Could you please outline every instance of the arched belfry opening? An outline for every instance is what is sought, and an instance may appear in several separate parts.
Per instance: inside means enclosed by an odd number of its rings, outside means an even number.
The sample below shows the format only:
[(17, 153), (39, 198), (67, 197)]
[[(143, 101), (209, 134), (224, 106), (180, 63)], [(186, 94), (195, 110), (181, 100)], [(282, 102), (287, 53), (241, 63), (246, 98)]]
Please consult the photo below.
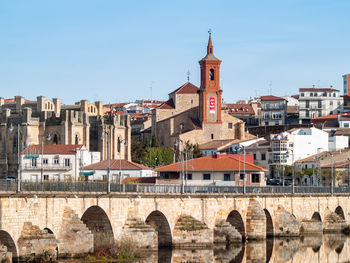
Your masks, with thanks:
[(209, 80), (214, 80), (214, 69), (210, 69), (209, 74)]

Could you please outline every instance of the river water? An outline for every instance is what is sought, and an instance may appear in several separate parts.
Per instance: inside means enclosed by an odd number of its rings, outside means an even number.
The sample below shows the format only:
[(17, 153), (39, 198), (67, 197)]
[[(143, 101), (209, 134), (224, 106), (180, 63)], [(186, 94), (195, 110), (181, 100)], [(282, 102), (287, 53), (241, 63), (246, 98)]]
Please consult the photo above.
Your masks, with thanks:
[(248, 242), (244, 244), (225, 246), (217, 246), (213, 249), (199, 249), (195, 250), (173, 249), (160, 249), (158, 255), (154, 255), (141, 262), (178, 263), (210, 262), (225, 263), (239, 263), (244, 262), (261, 263), (265, 262), (278, 263), (283, 263), (287, 262), (296, 263), (300, 263), (304, 262), (311, 263), (321, 263), (350, 262), (350, 238), (346, 236), (338, 234), (326, 234), (328, 235), (307, 236), (296, 238), (268, 239), (265, 241)]

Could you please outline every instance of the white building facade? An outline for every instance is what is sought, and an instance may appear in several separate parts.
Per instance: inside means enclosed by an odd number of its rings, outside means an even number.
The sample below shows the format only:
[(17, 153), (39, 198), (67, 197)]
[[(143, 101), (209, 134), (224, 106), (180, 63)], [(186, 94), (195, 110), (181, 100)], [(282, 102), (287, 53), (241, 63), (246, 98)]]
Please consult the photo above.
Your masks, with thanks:
[(270, 161), (271, 164), (292, 165), (296, 161), (307, 157), (324, 151), (328, 151), (328, 133), (319, 129), (313, 127), (311, 128), (305, 128), (293, 129), (287, 132), (284, 132), (280, 134), (271, 135), (270, 140), (271, 145), (270, 154), (271, 152)]
[(33, 145), (26, 148), (21, 154), (20, 172), (23, 181), (41, 182), (42, 181), (75, 181), (79, 180), (79, 176), (80, 168), (86, 165), (101, 161), (100, 160), (100, 152), (89, 152), (84, 145), (61, 145)]
[(330, 115), (333, 114), (337, 114), (343, 111), (343, 99), (340, 95), (339, 90), (333, 89), (332, 86), (329, 88), (303, 88), (299, 89), (299, 118), (301, 123), (310, 123), (313, 118)]
[(108, 169), (109, 173), (111, 182), (118, 183), (127, 178), (134, 177), (150, 177), (155, 176), (153, 170), (149, 167), (140, 164), (125, 160), (121, 160), (106, 160), (83, 167), (81, 173), (82, 175), (86, 174), (85, 180), (90, 181), (106, 181), (108, 177)]

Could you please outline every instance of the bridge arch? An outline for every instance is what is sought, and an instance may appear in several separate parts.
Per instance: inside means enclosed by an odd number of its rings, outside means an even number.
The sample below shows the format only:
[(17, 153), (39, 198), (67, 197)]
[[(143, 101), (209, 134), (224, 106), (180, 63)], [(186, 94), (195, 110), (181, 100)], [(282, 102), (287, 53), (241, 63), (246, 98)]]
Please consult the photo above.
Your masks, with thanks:
[(272, 218), (270, 212), (266, 209), (264, 209), (265, 214), (266, 218), (266, 237), (272, 237), (274, 234), (274, 227)]
[(0, 244), (2, 244), (7, 247), (7, 251), (10, 252), (12, 252), (12, 257), (15, 258), (18, 256), (17, 249), (16, 245), (13, 239), (10, 234), (6, 231), (2, 230), (0, 230)]
[(237, 210), (234, 210), (230, 212), (226, 220), (228, 222), (237, 229), (237, 230), (242, 236), (242, 241), (244, 241), (246, 237), (245, 232), (245, 225), (243, 219), (241, 215)]
[(320, 214), (318, 212), (314, 212), (311, 218), (313, 220), (322, 222), (322, 220)]
[(97, 206), (90, 206), (84, 213), (81, 219), (85, 225), (86, 225), (93, 235), (94, 239), (94, 250), (101, 248), (111, 248), (114, 244), (114, 236), (113, 231), (110, 220), (105, 212), (101, 207)]
[(156, 211), (151, 212), (146, 219), (145, 222), (155, 228), (158, 234), (158, 247), (168, 247), (172, 246), (172, 235), (169, 223), (166, 217), (163, 213), (158, 210), (154, 210)]
[(46, 227), (46, 228), (43, 229), (47, 231), (47, 233), (51, 234), (55, 234), (54, 233), (51, 229)]
[(345, 219), (345, 215), (343, 210), (341, 206), (338, 206), (337, 208), (336, 206), (335, 213), (340, 216), (344, 221)]

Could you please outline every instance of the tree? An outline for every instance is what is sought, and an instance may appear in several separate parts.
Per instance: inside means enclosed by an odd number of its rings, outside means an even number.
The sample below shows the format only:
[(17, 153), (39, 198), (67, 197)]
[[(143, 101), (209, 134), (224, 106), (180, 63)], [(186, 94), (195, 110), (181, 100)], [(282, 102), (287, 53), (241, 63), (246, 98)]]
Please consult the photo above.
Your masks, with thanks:
[(159, 147), (158, 141), (156, 136), (155, 133), (152, 133), (151, 142), (151, 147)]
[(160, 147), (151, 147), (147, 148), (147, 152), (146, 165), (151, 166), (149, 167), (154, 167), (166, 165), (172, 163), (173, 161), (174, 152), (172, 148), (162, 146)]
[(197, 144), (193, 144), (189, 141), (186, 141), (184, 148), (184, 153), (187, 154), (187, 159), (197, 158), (202, 157), (202, 154), (199, 148), (199, 145)]
[(142, 143), (138, 140), (132, 140), (131, 149), (131, 157), (133, 162), (140, 163), (145, 163), (147, 157), (147, 153), (146, 149)]

